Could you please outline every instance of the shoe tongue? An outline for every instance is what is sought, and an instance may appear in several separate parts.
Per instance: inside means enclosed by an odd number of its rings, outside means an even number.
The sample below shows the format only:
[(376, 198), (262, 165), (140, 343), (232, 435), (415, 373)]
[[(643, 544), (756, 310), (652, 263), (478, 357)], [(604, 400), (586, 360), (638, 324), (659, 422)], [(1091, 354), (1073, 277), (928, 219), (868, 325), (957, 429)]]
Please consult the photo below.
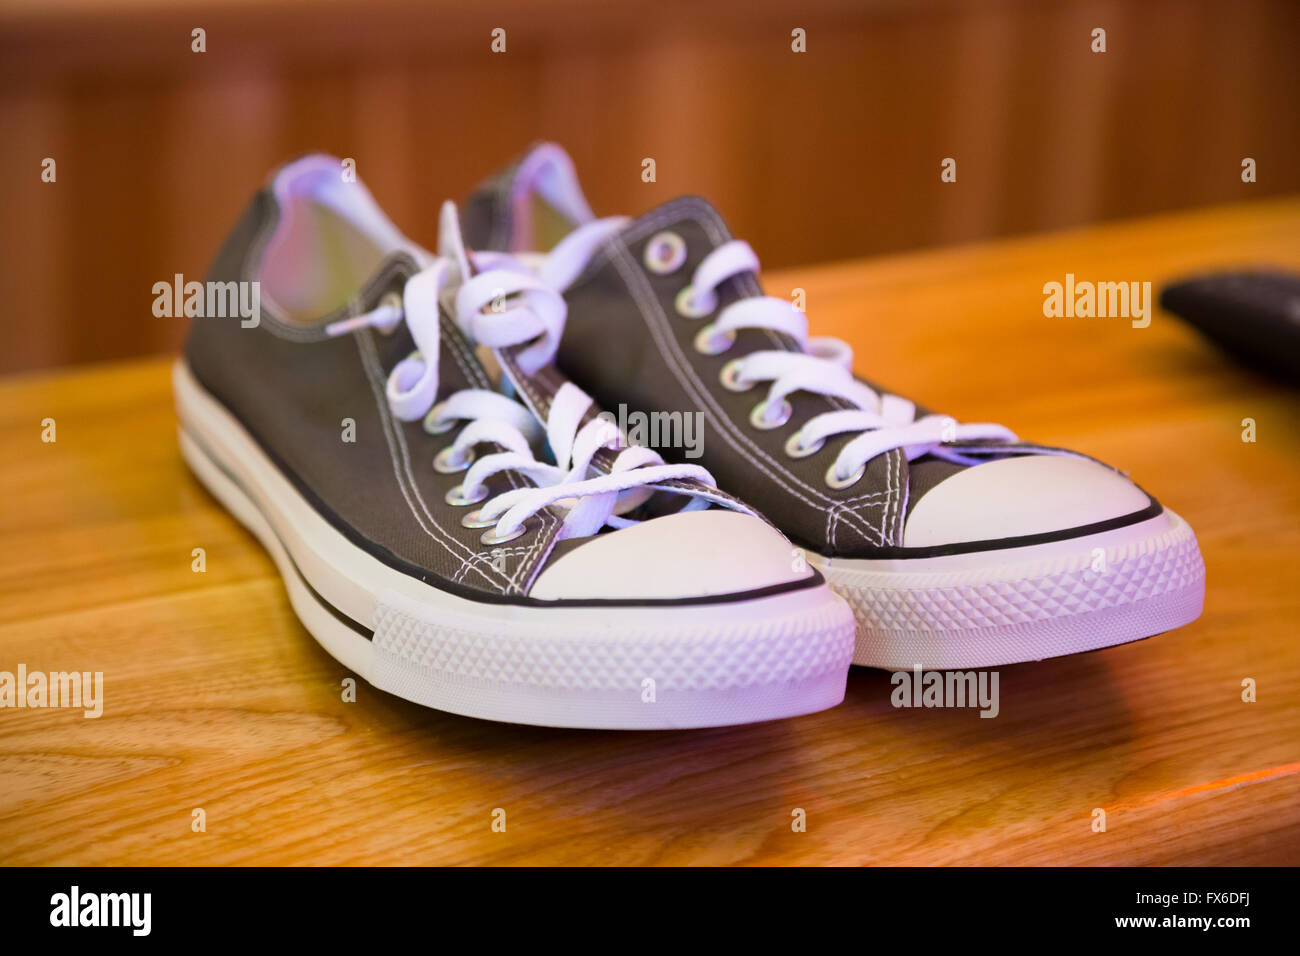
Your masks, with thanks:
[[(474, 344), (458, 318), (456, 303), (456, 293), (461, 283), (479, 271), (473, 264), (463, 226), (463, 220), (454, 202), (446, 200), (440, 209), (437, 246), (439, 256), (451, 260), (455, 265), (453, 279), (443, 291), (441, 302), (444, 314), (450, 319), (451, 330), (444, 325), (443, 334), (465, 362), (471, 362), (475, 367), (473, 371), (467, 373), (473, 380), (468, 387), (487, 388), (514, 397), (513, 386), (505, 377), (491, 348)], [(442, 355), (446, 356), (450, 350), (444, 349)]]
[(580, 187), (571, 159), (561, 147), (552, 143), (539, 143), (484, 182), (471, 195), (461, 211), (461, 222), (466, 242), (471, 249), (513, 252), (546, 250), (577, 226), (595, 218)]
[(453, 261), (462, 280), (472, 275), (473, 271), (469, 258), (467, 245), (461, 223), (455, 204), (450, 200), (445, 200), (441, 208), (439, 217), (437, 246), (439, 255)]

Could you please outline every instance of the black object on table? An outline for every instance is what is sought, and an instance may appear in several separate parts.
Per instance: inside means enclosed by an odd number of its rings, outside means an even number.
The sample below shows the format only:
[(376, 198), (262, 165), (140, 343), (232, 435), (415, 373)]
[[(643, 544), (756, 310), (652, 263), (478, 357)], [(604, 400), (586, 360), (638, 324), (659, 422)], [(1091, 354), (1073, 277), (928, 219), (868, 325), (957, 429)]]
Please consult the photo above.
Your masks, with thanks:
[(1192, 278), (1164, 287), (1159, 301), (1163, 308), (1181, 317), (1222, 348), (1248, 364), (1274, 373), (1293, 381), (1300, 381), (1300, 275), (1276, 271), (1222, 272)]

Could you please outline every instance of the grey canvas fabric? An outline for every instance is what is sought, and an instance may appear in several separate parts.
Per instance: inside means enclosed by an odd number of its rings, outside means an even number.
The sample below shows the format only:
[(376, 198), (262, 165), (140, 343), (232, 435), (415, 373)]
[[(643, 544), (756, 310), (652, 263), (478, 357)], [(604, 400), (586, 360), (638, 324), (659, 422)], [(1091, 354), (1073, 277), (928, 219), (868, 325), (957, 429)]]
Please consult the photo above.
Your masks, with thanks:
[[(858, 558), (922, 556), (923, 552), (902, 547), (905, 520), (921, 496), (968, 466), (926, 455), (909, 462), (900, 448), (869, 461), (862, 479), (839, 491), (825, 483), (826, 468), (853, 435), (836, 435), (816, 454), (796, 459), (785, 453), (785, 443), (801, 423), (824, 411), (852, 407), (841, 399), (800, 391), (788, 397), (794, 411), (786, 426), (764, 431), (750, 425), (750, 413), (766, 392), (761, 384), (741, 393), (726, 389), (718, 379), (724, 365), (755, 350), (798, 350), (797, 343), (778, 332), (741, 329), (731, 347), (717, 355), (702, 354), (692, 344), (706, 320), (683, 317), (674, 302), (698, 265), (712, 250), (733, 238), (710, 203), (694, 196), (668, 202), (633, 221), (598, 248), (586, 268), (566, 292), (568, 319), (557, 359), (558, 368), (606, 408), (648, 412), (701, 412), (705, 418), (702, 463), (721, 487), (755, 507), (795, 543), (825, 555)], [(486, 182), (466, 205), (462, 228), (471, 247), (509, 251), (513, 226), (490, 217), (508, 215), (513, 164)], [(652, 237), (666, 229), (682, 238), (687, 252), (683, 263), (669, 274), (660, 275), (644, 266), (645, 247)], [(1025, 454), (1072, 452), (1025, 442), (953, 442), (975, 461)], [(748, 272), (727, 281), (718, 291), (717, 313), (738, 298), (764, 294), (757, 276)], [(660, 448), (665, 458), (682, 460), (678, 449)], [(1146, 513), (1160, 511), (1154, 498)], [(918, 416), (929, 412), (918, 404)]]

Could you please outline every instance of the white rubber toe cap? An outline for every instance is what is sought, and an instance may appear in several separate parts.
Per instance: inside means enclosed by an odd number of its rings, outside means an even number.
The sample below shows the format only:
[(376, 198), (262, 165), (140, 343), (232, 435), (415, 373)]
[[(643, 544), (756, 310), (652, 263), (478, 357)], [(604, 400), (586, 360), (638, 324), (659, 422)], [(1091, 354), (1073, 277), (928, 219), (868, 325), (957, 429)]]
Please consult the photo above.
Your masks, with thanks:
[(554, 561), (540, 574), (528, 596), (544, 600), (577, 599), (629, 600), (695, 598), (737, 593), (804, 580), (813, 574), (804, 561), (796, 561), (796, 549), (781, 534), (757, 517), (733, 511), (709, 510), (668, 515), (592, 538)]
[(1047, 533), (1089, 525), (1137, 512), (1149, 506), (1148, 496), (1124, 476), (1092, 460), (1070, 456), (1034, 455), (998, 460), (970, 467), (950, 477), (920, 496), (905, 524), (903, 547), (927, 547)]

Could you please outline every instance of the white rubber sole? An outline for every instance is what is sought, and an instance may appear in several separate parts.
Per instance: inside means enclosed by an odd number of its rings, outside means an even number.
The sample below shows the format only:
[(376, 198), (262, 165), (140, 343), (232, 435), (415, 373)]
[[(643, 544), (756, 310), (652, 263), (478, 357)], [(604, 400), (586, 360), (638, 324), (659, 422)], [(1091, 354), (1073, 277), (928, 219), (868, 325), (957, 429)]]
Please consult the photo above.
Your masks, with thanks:
[(382, 690), (443, 711), (494, 720), (547, 726), (622, 729), (669, 729), (739, 724), (807, 714), (841, 702), (854, 642), (852, 611), (824, 585), (745, 601), (674, 606), (546, 607), (475, 602), (441, 591), (392, 568), (349, 541), (309, 505), (232, 416), (196, 382), (182, 360), (172, 369), (182, 455), (199, 479), (256, 536), (277, 564), (294, 610), (306, 628), (332, 656)]
[(1190, 623), (1202, 613), (1206, 569), (1193, 531), (1183, 519), (1166, 509), (1161, 515), (1133, 525), (1080, 538), (1020, 548), (910, 560), (854, 560), (808, 555), (830, 584), (853, 608), (858, 625), (854, 664), (893, 670), (986, 668), (1077, 653), (1132, 642)]

